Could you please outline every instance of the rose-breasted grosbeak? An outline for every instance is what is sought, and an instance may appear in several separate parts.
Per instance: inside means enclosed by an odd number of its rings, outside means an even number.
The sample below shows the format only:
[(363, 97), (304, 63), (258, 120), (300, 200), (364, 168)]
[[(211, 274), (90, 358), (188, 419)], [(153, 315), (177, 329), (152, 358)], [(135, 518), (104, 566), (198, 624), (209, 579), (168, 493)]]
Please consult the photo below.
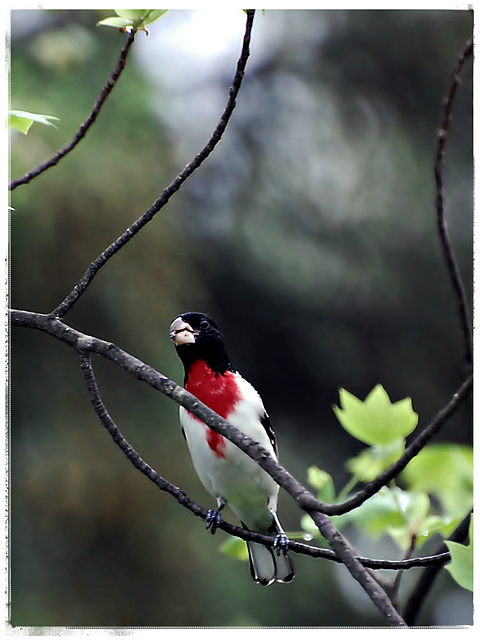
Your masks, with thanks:
[[(273, 549), (254, 542), (248, 542), (250, 568), (253, 579), (263, 585), (270, 585), (273, 581), (290, 582), (294, 576), (294, 567), (287, 553), (288, 539), (281, 526), (276, 513), (279, 487), (271, 477), (255, 462), (230, 441), (215, 432), (184, 408), (180, 406), (180, 422), (197, 473), (204, 486), (217, 499), (217, 510), (210, 510), (207, 519), (207, 527), (214, 533), (220, 519), (220, 512), (227, 503), (239, 518), (245, 528), (265, 534), (276, 534)], [(244, 433), (256, 441), (276, 460), (275, 435), (259, 394), (233, 367), (228, 356), (222, 336), (216, 323), (202, 313), (189, 312), (175, 318), (170, 327), (170, 337), (174, 342), (185, 371), (184, 387), (202, 402)]]

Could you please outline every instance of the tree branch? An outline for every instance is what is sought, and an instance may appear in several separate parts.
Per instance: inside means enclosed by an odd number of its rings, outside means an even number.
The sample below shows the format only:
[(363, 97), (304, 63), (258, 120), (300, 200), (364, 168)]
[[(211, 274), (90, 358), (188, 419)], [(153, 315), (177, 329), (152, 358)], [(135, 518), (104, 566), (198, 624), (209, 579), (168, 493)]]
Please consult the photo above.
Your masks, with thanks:
[(322, 534), (340, 559), (349, 571), (354, 579), (358, 581), (369, 596), (372, 601), (383, 614), (387, 620), (390, 626), (402, 627), (406, 627), (407, 625), (393, 605), (390, 599), (384, 589), (361, 563), (356, 553), (347, 540), (336, 528), (328, 517), (324, 514), (317, 511), (311, 511), (309, 514)]
[[(115, 442), (135, 468), (141, 472), (161, 490), (169, 494), (176, 499), (179, 504), (190, 510), (192, 514), (205, 520), (209, 511), (193, 501), (180, 489), (165, 479), (147, 463), (124, 437), (104, 406), (94, 374), (90, 353), (80, 351), (81, 368), (91, 403), (101, 422), (110, 434)], [(406, 570), (415, 567), (422, 567), (436, 565), (442, 565), (450, 559), (450, 555), (448, 551), (432, 556), (415, 558), (407, 560), (378, 560), (362, 557), (358, 557), (359, 562), (365, 567), (376, 569)], [(262, 543), (268, 546), (273, 546), (275, 538), (233, 525), (222, 519), (218, 527), (231, 535), (244, 539)], [(289, 547), (291, 551), (311, 557), (327, 559), (339, 563), (343, 562), (332, 550), (313, 546), (290, 540)]]
[(112, 343), (80, 332), (60, 320), (49, 315), (17, 310), (12, 310), (10, 314), (12, 325), (36, 329), (44, 332), (68, 344), (78, 352), (86, 351), (98, 354), (110, 360), (137, 378), (163, 393), (201, 419), (205, 424), (231, 441), (260, 465), (284, 489), (296, 500), (300, 507), (308, 512), (317, 511), (329, 515), (339, 515), (359, 506), (401, 471), (433, 435), (437, 433), (446, 421), (454, 412), (470, 391), (473, 377), (469, 376), (446, 406), (440, 410), (436, 417), (419, 435), (396, 463), (349, 500), (337, 505), (332, 505), (319, 500), (274, 459), (257, 443), (227, 422), (186, 390), (162, 374)]
[(81, 369), (86, 385), (90, 401), (104, 427), (106, 428), (114, 441), (135, 467), (146, 476), (160, 489), (170, 494), (182, 505), (189, 509), (195, 515), (205, 518), (207, 511), (196, 504), (180, 489), (167, 481), (154, 470), (151, 466), (147, 464), (123, 436), (106, 409), (100, 395), (92, 366), (90, 352), (79, 350), (81, 362)]
[[(30, 326), (44, 331), (67, 343), (81, 354), (92, 352), (105, 356), (135, 376), (161, 391), (189, 410), (206, 424), (235, 444), (269, 473), (291, 495), (296, 499), (300, 507), (305, 509), (304, 502), (318, 503), (313, 495), (309, 492), (290, 474), (273, 460), (266, 450), (227, 422), (185, 390), (149, 366), (120, 349), (115, 345), (77, 331), (65, 324), (59, 319), (44, 315), (21, 311), (11, 311), (11, 322), (18, 326)], [(307, 510), (336, 554), (347, 567), (355, 579), (359, 581), (372, 600), (385, 616), (390, 624), (396, 626), (406, 626), (392, 605), (384, 591), (361, 564), (347, 541), (326, 516), (310, 506)], [(85, 358), (83, 358), (83, 367), (91, 394), (93, 388)], [(106, 418), (103, 408), (96, 402), (95, 406), (100, 415)], [(122, 443), (124, 453), (129, 448)]]
[(225, 420), (183, 388), (152, 367), (126, 352), (114, 344), (83, 333), (66, 324), (61, 320), (45, 314), (16, 310), (12, 310), (10, 316), (12, 325), (40, 330), (64, 342), (80, 353), (85, 352), (96, 353), (111, 361), (135, 377), (166, 395), (198, 417), (208, 426), (234, 443), (270, 474), (304, 509), (320, 509), (324, 503), (318, 500), (287, 471), (280, 465), (257, 443)]
[[(460, 81), (460, 76), (467, 59), (473, 54), (473, 41), (469, 40), (465, 45), (458, 59), (456, 68), (451, 81), (448, 93), (444, 101), (444, 108), (441, 126), (438, 133), (434, 169), (436, 188), (436, 208), (437, 226), (443, 254), (451, 284), (456, 298), (461, 332), (463, 336), (464, 348), (464, 358), (470, 375), (463, 387), (468, 382), (470, 389), (472, 385), (473, 357), (473, 336), (466, 295), (461, 276), (449, 236), (445, 217), (444, 202), (443, 172), (445, 157), (445, 146), (452, 116), (453, 103)], [(423, 571), (408, 600), (405, 610), (405, 620), (412, 625), (428, 593), (439, 570), (438, 566)], [(460, 536), (464, 537), (468, 531), (469, 516), (456, 530), (453, 535), (453, 540)], [(439, 548), (439, 554), (447, 549), (444, 544)]]
[(225, 109), (215, 130), (206, 145), (164, 190), (145, 213), (139, 218), (134, 223), (91, 263), (86, 272), (66, 298), (53, 310), (52, 315), (56, 317), (63, 317), (77, 301), (85, 291), (97, 273), (107, 261), (128, 243), (141, 229), (147, 225), (160, 210), (164, 207), (185, 181), (208, 157), (221, 139), (236, 105), (236, 99), (242, 83), (246, 66), (250, 53), (250, 42), (255, 10), (248, 10), (242, 49)]
[[(77, 331), (60, 320), (46, 315), (14, 310), (11, 314), (12, 324), (19, 326), (27, 326), (41, 330), (67, 343), (80, 353), (89, 352), (97, 353), (113, 361), (139, 379), (144, 381), (165, 394), (190, 411), (216, 432), (221, 434), (235, 444), (271, 475), (280, 486), (284, 488), (311, 517), (339, 559), (362, 586), (375, 604), (382, 612), (392, 626), (406, 626), (401, 617), (393, 606), (384, 590), (366, 570), (345, 538), (334, 526), (326, 515), (320, 511), (326, 506), (319, 501), (288, 472), (282, 467), (260, 446), (211, 410), (184, 389), (151, 367), (125, 352), (115, 345)], [(436, 421), (437, 430), (445, 419)]]
[(74, 149), (77, 145), (85, 136), (88, 130), (94, 123), (107, 98), (111, 92), (125, 67), (127, 56), (134, 41), (136, 31), (132, 31), (129, 35), (127, 41), (120, 54), (116, 67), (111, 76), (102, 90), (90, 114), (84, 123), (80, 127), (71, 142), (58, 152), (51, 158), (47, 161), (41, 164), (35, 169), (23, 176), (12, 181), (9, 188), (12, 191), (21, 185), (26, 184), (49, 168), (56, 165), (59, 161)]
[(438, 138), (434, 169), (436, 185), (436, 198), (437, 224), (444, 257), (450, 279), (457, 301), (460, 323), (464, 340), (465, 360), (470, 370), (473, 364), (473, 342), (471, 325), (465, 291), (462, 280), (448, 232), (445, 218), (444, 203), (443, 171), (445, 152), (445, 146), (451, 120), (451, 115), (453, 103), (460, 80), (460, 75), (466, 61), (473, 51), (473, 41), (469, 40), (466, 44), (459, 58), (444, 105), (443, 117), (441, 127), (438, 133)]
[(334, 515), (341, 515), (359, 506), (399, 474), (433, 436), (437, 434), (444, 423), (457, 409), (466, 396), (470, 393), (473, 385), (473, 375), (471, 371), (473, 360), (471, 325), (467, 308), (466, 298), (461, 278), (447, 230), (444, 211), (443, 196), (443, 167), (445, 143), (450, 121), (453, 102), (460, 80), (460, 74), (465, 62), (472, 52), (473, 44), (470, 40), (465, 46), (459, 58), (456, 70), (453, 77), (448, 95), (445, 101), (442, 127), (438, 135), (438, 143), (435, 166), (437, 219), (438, 228), (447, 267), (457, 299), (462, 329), (464, 335), (466, 359), (470, 373), (452, 397), (448, 404), (438, 413), (432, 421), (409, 446), (404, 453), (392, 466), (366, 485), (356, 494), (342, 503), (328, 506), (323, 512)]

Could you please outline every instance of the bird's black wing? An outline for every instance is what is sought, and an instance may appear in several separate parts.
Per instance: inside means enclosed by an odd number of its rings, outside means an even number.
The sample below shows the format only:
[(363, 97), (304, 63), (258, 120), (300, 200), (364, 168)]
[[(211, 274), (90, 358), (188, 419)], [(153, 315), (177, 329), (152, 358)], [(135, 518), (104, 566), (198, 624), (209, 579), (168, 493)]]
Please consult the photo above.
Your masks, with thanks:
[(268, 436), (276, 455), (278, 456), (278, 451), (276, 441), (275, 433), (272, 427), (269, 417), (266, 412), (261, 419), (262, 424)]

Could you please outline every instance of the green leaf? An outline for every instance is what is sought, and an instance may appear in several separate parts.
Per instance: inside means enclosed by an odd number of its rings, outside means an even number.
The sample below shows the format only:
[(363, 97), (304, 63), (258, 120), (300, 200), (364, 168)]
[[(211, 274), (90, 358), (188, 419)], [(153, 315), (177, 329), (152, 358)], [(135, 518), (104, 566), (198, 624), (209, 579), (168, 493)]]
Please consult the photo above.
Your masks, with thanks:
[(225, 541), (220, 545), (220, 551), (230, 557), (235, 559), (244, 561), (248, 560), (248, 550), (246, 542), (242, 539), (237, 537), (231, 536)]
[(341, 408), (334, 406), (334, 411), (343, 428), (354, 437), (370, 445), (386, 445), (409, 435), (417, 425), (418, 415), (412, 410), (412, 402), (409, 397), (392, 404), (383, 386), (378, 384), (370, 393), (363, 402), (343, 388), (339, 391)]
[(118, 17), (110, 17), (97, 22), (97, 26), (106, 26), (115, 28), (120, 29), (125, 29), (129, 27), (133, 27), (133, 23), (132, 20)]
[(9, 110), (9, 125), (26, 135), (34, 121), (47, 126), (52, 126), (56, 128), (54, 124), (49, 120), (59, 120), (57, 117), (48, 115), (36, 114), (24, 111), (16, 110)]
[(109, 17), (98, 22), (96, 26), (107, 26), (124, 30), (132, 29), (145, 30), (145, 26), (153, 23), (165, 14), (169, 10), (155, 10), (141, 9), (139, 10), (131, 9), (125, 10), (115, 10), (116, 16)]
[(147, 25), (151, 24), (156, 21), (168, 12), (168, 9), (164, 10), (150, 10), (149, 14), (148, 15), (144, 20), (144, 24)]
[(346, 466), (349, 471), (357, 476), (359, 481), (368, 482), (372, 480), (378, 475), (391, 466), (403, 453), (405, 449), (405, 440), (402, 438), (392, 442), (387, 445), (370, 447), (361, 451), (357, 456), (347, 461)]
[(463, 545), (452, 541), (445, 540), (445, 543), (451, 555), (451, 562), (446, 565), (446, 568), (450, 573), (456, 582), (462, 587), (473, 592), (473, 516), (470, 523), (469, 534), (470, 542), (468, 546)]
[(335, 489), (333, 479), (326, 471), (322, 470), (315, 466), (311, 466), (308, 470), (307, 477), (309, 483), (316, 491), (317, 499), (330, 503), (335, 501)]
[(473, 451), (471, 447), (465, 445), (445, 444), (427, 445), (406, 467), (401, 476), (409, 489), (428, 492), (437, 498), (450, 519), (461, 518), (470, 510), (473, 503)]
[(148, 9), (138, 10), (131, 9), (129, 10), (115, 10), (118, 16), (132, 20), (134, 24), (143, 25), (141, 26), (151, 24), (168, 12), (168, 9), (164, 10), (146, 10)]
[(128, 19), (132, 21), (132, 23), (136, 21), (141, 21), (142, 17), (150, 11), (146, 9), (134, 10), (136, 9), (123, 9), (121, 10), (115, 10), (115, 13), (119, 16), (123, 18)]

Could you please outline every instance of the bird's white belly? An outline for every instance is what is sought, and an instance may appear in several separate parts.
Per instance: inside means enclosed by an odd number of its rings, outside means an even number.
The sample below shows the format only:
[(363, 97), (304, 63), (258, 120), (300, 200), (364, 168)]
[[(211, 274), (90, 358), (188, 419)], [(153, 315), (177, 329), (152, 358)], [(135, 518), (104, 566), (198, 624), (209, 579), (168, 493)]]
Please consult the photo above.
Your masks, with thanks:
[[(235, 445), (225, 438), (220, 439), (221, 446), (212, 448), (207, 436), (209, 428), (182, 407), (180, 411), (180, 420), (183, 427), (194, 466), (201, 481), (209, 492), (215, 497), (224, 498), (235, 513), (250, 528), (258, 530), (269, 528), (272, 518), (266, 503), (275, 504), (279, 488), (271, 477)], [(240, 419), (243, 427), (237, 427), (258, 442), (275, 458), (275, 453), (259, 420), (246, 419), (240, 406), (238, 411), (234, 412), (229, 421), (234, 425)]]

